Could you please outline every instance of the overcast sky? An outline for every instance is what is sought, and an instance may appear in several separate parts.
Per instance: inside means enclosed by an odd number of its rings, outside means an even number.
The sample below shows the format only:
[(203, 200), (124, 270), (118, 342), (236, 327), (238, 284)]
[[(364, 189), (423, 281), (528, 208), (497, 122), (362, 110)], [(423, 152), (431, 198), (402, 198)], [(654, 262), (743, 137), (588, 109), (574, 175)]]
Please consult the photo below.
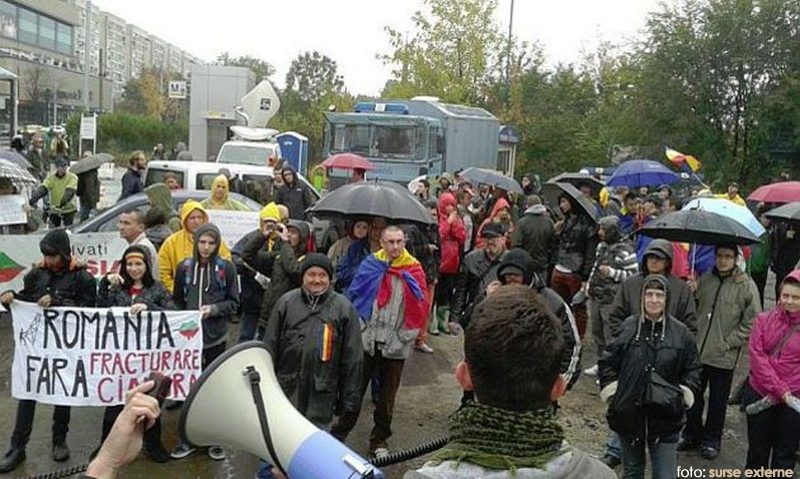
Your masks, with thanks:
[[(211, 61), (223, 50), (236, 56), (249, 54), (267, 60), (276, 67), (275, 82), (282, 87), (291, 61), (301, 52), (317, 50), (335, 60), (350, 92), (377, 95), (390, 75), (390, 69), (375, 58), (377, 53), (389, 52), (384, 26), (390, 25), (402, 31), (411, 31), (411, 15), (422, 6), (422, 0), (195, 0), (191, 1), (159, 0), (93, 0), (94, 4), (207, 61)], [(544, 45), (548, 63), (578, 61), (582, 50), (592, 51), (598, 38), (614, 42), (630, 40), (642, 29), (647, 12), (657, 8), (657, 0), (515, 0), (514, 34), (525, 40), (539, 41)], [(511, 0), (500, 0), (496, 17), (506, 33)]]

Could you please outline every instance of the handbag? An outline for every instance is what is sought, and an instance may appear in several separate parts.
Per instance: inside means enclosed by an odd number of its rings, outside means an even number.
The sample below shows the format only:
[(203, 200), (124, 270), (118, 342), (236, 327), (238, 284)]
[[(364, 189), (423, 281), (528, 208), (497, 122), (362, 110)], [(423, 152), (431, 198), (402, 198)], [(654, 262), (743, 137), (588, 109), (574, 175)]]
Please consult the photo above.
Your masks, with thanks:
[(642, 404), (647, 410), (649, 415), (655, 418), (666, 419), (668, 420), (682, 415), (684, 410), (683, 393), (680, 388), (670, 383), (654, 370), (652, 368), (649, 372), (649, 378), (645, 388)]
[[(749, 371), (743, 379), (733, 390), (729, 398), (728, 403), (730, 405), (742, 405), (744, 393), (749, 383)], [(769, 351), (769, 356), (777, 356), (791, 337), (791, 336), (800, 331), (800, 324), (796, 324), (782, 336), (781, 340)]]

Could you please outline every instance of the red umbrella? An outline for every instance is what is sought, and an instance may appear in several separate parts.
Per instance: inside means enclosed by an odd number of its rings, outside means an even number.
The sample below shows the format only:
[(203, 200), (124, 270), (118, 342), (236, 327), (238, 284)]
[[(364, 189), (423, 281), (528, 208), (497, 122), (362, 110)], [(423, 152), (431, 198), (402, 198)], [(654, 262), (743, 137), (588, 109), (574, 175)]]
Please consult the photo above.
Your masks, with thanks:
[(796, 201), (800, 201), (800, 181), (790, 181), (786, 182), (779, 182), (761, 186), (754, 191), (748, 196), (747, 200), (759, 201), (767, 203), (787, 203)]
[(373, 164), (365, 158), (359, 155), (352, 153), (339, 153), (341, 154), (336, 154), (329, 157), (323, 161), (322, 165), (327, 168), (334, 168), (351, 170), (360, 169), (368, 171), (376, 170)]

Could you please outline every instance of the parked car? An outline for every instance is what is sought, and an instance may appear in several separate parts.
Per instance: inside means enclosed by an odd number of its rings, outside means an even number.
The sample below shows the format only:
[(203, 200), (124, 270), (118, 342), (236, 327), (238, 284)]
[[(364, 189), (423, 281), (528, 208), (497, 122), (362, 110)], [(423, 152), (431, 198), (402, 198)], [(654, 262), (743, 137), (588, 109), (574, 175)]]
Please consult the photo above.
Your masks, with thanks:
[[(119, 202), (95, 216), (70, 228), (73, 233), (86, 233), (116, 231), (119, 217), (124, 212), (132, 210), (146, 211), (149, 207), (146, 194), (140, 193), (131, 196)], [(209, 193), (201, 190), (180, 190), (171, 192), (176, 211), (180, 211), (184, 203), (190, 199), (201, 201), (208, 198)], [(241, 201), (253, 211), (259, 211), (263, 207), (251, 199), (235, 193), (231, 193), (231, 198)]]

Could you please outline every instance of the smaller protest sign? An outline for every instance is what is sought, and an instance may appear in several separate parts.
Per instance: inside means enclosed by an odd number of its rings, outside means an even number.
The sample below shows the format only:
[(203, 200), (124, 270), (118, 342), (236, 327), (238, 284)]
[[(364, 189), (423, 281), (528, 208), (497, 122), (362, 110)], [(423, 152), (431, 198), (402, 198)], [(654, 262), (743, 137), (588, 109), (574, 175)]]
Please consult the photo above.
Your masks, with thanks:
[(246, 211), (212, 210), (207, 210), (209, 221), (218, 227), (222, 235), (223, 240), (229, 248), (232, 248), (243, 236), (259, 227), (259, 221), (258, 212)]
[(25, 198), (21, 195), (0, 195), (0, 225), (14, 225), (27, 223), (27, 216), (23, 208), (24, 204), (26, 203)]

